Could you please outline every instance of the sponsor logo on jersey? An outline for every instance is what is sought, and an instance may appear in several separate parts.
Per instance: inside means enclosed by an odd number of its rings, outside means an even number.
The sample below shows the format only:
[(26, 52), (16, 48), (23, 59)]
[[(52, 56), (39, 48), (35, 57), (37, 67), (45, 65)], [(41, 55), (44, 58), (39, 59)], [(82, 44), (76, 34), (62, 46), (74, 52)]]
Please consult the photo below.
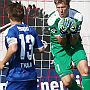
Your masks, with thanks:
[(52, 33), (56, 33), (58, 31), (54, 28), (52, 29), (51, 30)]

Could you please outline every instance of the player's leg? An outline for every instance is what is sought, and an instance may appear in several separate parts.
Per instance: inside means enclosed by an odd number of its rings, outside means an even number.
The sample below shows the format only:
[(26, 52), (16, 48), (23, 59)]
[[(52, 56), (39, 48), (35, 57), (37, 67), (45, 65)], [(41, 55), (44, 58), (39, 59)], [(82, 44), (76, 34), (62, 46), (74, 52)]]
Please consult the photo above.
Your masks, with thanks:
[[(54, 63), (56, 72), (57, 72), (61, 79), (65, 87), (69, 88), (69, 90), (81, 90), (81, 88), (79, 87), (74, 79), (74, 77), (72, 69), (72, 64), (70, 63), (72, 63), (70, 54), (67, 54), (66, 51), (64, 52), (59, 54), (59, 52), (56, 56), (55, 54)], [(63, 56), (64, 56), (64, 57), (63, 58)]]
[(86, 60), (81, 60), (83, 61), (80, 61), (77, 67), (82, 77), (82, 89), (85, 90), (89, 90), (90, 88), (90, 77), (88, 68), (88, 64)]
[(78, 86), (76, 81), (74, 79), (74, 75), (72, 74), (68, 74), (70, 75), (67, 75), (62, 78), (61, 79), (64, 85), (70, 90), (82, 90), (80, 86)]
[(82, 86), (83, 90), (89, 90), (90, 84), (90, 76), (88, 74), (88, 68), (87, 57), (82, 45), (80, 44), (79, 44), (75, 46), (74, 54), (73, 54), (72, 58), (80, 73), (82, 77)]

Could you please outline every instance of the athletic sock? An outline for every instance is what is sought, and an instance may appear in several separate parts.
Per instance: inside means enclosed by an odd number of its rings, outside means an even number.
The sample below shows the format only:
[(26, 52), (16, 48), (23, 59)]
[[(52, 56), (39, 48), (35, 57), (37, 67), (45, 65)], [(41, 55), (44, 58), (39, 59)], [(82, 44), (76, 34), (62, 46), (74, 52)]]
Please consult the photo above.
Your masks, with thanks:
[(82, 90), (90, 90), (90, 76), (82, 76)]
[(82, 90), (80, 86), (79, 86), (75, 80), (73, 80), (71, 86), (67, 89), (72, 90)]

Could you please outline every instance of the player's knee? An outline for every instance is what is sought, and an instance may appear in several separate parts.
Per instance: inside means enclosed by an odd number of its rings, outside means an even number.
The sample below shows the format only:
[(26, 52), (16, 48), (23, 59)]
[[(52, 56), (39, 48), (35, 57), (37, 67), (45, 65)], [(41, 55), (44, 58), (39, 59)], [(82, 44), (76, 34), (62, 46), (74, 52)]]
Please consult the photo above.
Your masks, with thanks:
[(63, 80), (63, 85), (66, 87), (70, 87), (71, 85), (71, 80), (65, 80), (64, 82)]
[(73, 80), (69, 77), (70, 78), (66, 78), (62, 80), (64, 86), (66, 87), (70, 87), (71, 85), (71, 81)]
[(85, 69), (82, 69), (81, 75), (84, 76), (88, 76), (89, 72), (88, 68), (83, 68)]
[(88, 64), (86, 60), (83, 60), (79, 62), (78, 66), (78, 70), (79, 70), (81, 75), (84, 76), (88, 76), (89, 71), (88, 66)]

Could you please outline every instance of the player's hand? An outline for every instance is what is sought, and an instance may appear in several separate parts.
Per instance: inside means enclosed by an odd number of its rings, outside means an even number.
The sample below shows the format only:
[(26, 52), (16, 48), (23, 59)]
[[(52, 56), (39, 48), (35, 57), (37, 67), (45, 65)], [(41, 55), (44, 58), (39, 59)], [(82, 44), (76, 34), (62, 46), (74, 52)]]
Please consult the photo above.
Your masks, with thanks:
[(77, 31), (77, 25), (75, 20), (73, 19), (71, 19), (70, 30), (70, 32), (72, 36), (76, 35)]
[(41, 40), (44, 46), (44, 48), (47, 48), (48, 45), (46, 41), (42, 40)]
[(0, 61), (0, 69), (1, 71), (4, 67), (4, 65), (2, 61)]
[(67, 36), (65, 35), (69, 33), (69, 29), (71, 20), (71, 18), (67, 17), (65, 18), (61, 18), (61, 19), (58, 24), (58, 28), (59, 28), (61, 36), (62, 37)]

